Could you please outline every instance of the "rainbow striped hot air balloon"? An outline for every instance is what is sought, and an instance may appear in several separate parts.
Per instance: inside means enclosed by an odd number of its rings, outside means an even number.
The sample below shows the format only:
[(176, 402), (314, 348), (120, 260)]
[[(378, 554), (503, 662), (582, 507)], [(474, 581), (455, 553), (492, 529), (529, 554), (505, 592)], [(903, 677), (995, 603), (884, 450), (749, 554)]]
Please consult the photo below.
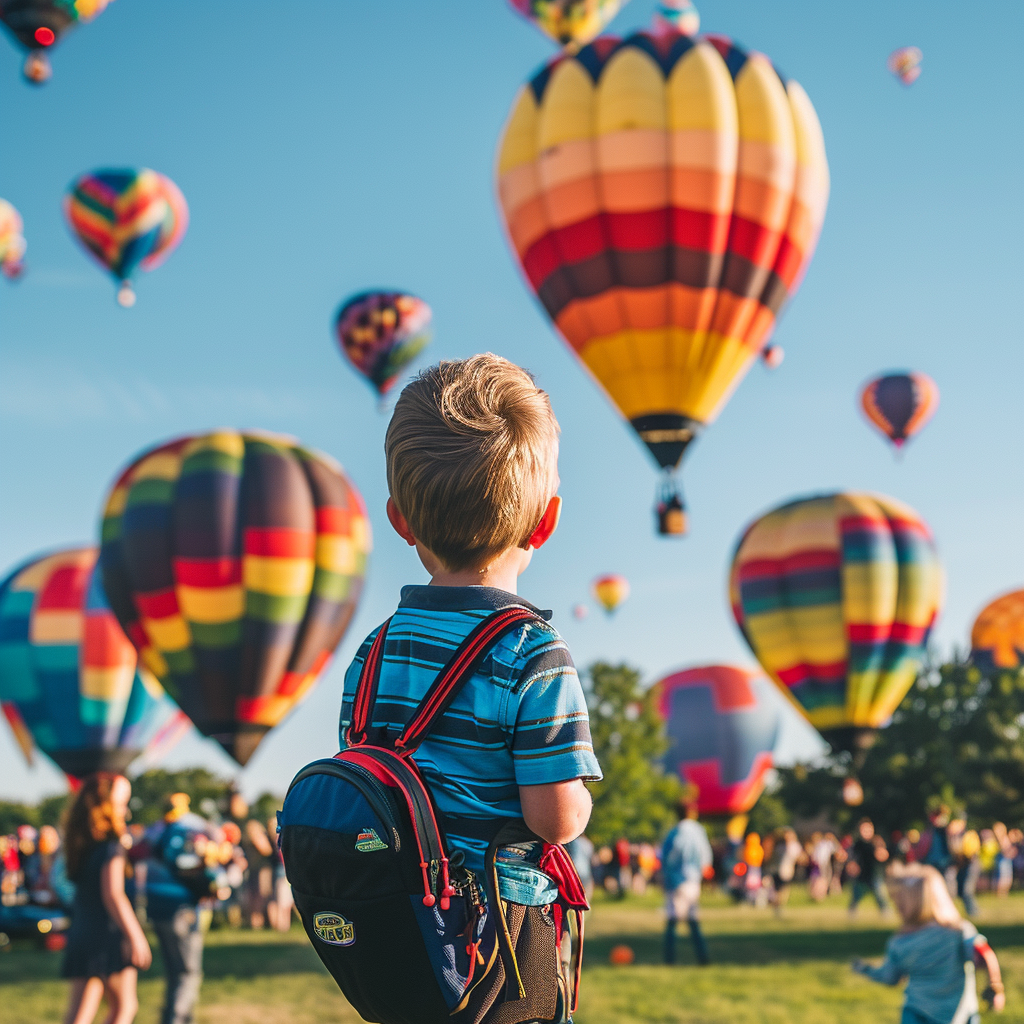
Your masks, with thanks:
[(102, 527), (101, 570), (111, 606), (139, 654), (204, 735), (215, 738), (239, 764), (245, 765), (261, 740), (314, 686), (343, 636), (359, 600), (370, 546), (370, 529), (363, 500), (336, 462), (279, 435), (224, 430), (177, 439), (142, 454), (121, 474), (107, 498)]
[(937, 385), (928, 375), (918, 372), (901, 372), (887, 374), (869, 381), (861, 392), (861, 406), (868, 420), (893, 443), (897, 450), (908, 440), (922, 429), (935, 413), (939, 403), (939, 391)]
[(1016, 590), (1000, 596), (984, 608), (975, 621), (971, 633), (971, 661), (983, 671), (991, 673), (1003, 670), (1015, 670), (1024, 666), (1024, 590)]
[(9, 279), (16, 279), (23, 271), (23, 258), (27, 247), (23, 232), (22, 218), (14, 206), (5, 200), (0, 199), (0, 271)]
[(47, 755), (68, 775), (79, 778), (97, 770), (123, 771), (160, 735), (185, 718), (151, 676), (137, 666), (136, 651), (121, 630), (106, 601), (96, 567), (96, 548), (65, 550), (33, 560), (10, 574), (0, 585), (0, 703), (28, 759), (34, 746)]
[[(655, 34), (639, 33), (624, 39), (603, 36), (575, 54), (557, 57), (521, 89), (505, 127), (497, 158), (497, 188), (505, 225), (523, 273), (563, 338), (633, 427), (670, 479), (661, 504), (667, 509), (678, 487), (670, 477), (695, 435), (715, 418), (770, 338), (780, 310), (796, 290), (812, 256), (827, 206), (829, 179), (822, 132), (811, 102), (798, 83), (783, 78), (764, 55), (745, 51), (721, 36), (696, 39), (667, 25)], [(677, 493), (678, 515), (658, 515), (661, 533), (683, 533), (686, 523)]]
[(152, 170), (141, 169), (99, 170), (82, 176), (73, 183), (65, 199), (64, 211), (69, 226), (84, 246), (120, 283), (116, 299), (124, 307), (134, 306), (135, 298), (130, 279), (137, 268), (151, 270), (160, 265), (179, 244), (188, 226), (188, 208), (182, 193), (169, 178)]
[(741, 536), (730, 569), (730, 597), (737, 625), (761, 665), (834, 747), (852, 749), (863, 744), (891, 716), (916, 678), (924, 658), (928, 636), (942, 604), (943, 574), (929, 527), (914, 510), (890, 497), (855, 493), (834, 493), (788, 502), (756, 520)]
[(700, 815), (730, 816), (749, 812), (763, 792), (767, 774), (773, 765), (773, 753), (780, 725), (778, 708), (772, 703), (771, 682), (762, 674), (731, 666), (710, 665), (673, 673), (655, 684), (658, 705), (671, 745), (664, 759), (664, 768), (695, 788)]

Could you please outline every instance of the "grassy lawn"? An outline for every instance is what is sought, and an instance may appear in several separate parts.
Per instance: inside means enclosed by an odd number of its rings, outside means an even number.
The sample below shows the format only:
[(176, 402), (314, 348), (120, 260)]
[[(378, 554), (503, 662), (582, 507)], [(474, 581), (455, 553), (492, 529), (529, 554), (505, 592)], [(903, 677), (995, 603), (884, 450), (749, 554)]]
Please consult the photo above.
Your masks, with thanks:
[[(853, 975), (847, 965), (854, 956), (878, 957), (893, 925), (864, 904), (857, 920), (850, 922), (840, 901), (811, 906), (797, 894), (781, 919), (770, 912), (732, 906), (714, 894), (705, 899), (704, 923), (714, 964), (702, 970), (691, 965), (688, 935), (680, 934), (681, 965), (670, 968), (660, 964), (662, 919), (658, 894), (620, 902), (600, 901), (588, 918), (586, 963), (579, 1024), (645, 1021), (690, 1024), (858, 1024), (864, 1021), (898, 1021), (900, 994)], [(221, 930), (210, 933), (205, 956), (206, 975), (198, 1018), (199, 1024), (347, 1024), (358, 1020), (321, 966), (300, 929), (285, 935)], [(6, 1024), (41, 1024), (62, 1019), (66, 985), (59, 980), (60, 955), (43, 953), (28, 945), (17, 944), (0, 955), (0, 1019)], [(984, 898), (978, 923), (997, 951), (1004, 968), (1008, 1003), (1006, 1013), (987, 1017), (1010, 1024), (1024, 1024), (1024, 893), (1004, 903)], [(162, 988), (158, 962), (140, 981), (140, 1024), (157, 1024)], [(631, 967), (612, 967), (607, 961), (611, 947), (625, 941), (637, 956)]]

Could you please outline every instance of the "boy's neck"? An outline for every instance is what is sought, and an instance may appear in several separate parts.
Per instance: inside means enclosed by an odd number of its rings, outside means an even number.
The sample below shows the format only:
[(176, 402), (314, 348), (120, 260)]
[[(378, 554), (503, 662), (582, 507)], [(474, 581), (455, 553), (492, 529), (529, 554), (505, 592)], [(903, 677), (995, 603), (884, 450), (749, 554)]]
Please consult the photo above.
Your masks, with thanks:
[(516, 595), (518, 577), (529, 562), (531, 552), (526, 549), (512, 548), (497, 555), (484, 567), (459, 570), (450, 570), (437, 564), (427, 566), (432, 576), (430, 585), (451, 587), (480, 586), (494, 588)]

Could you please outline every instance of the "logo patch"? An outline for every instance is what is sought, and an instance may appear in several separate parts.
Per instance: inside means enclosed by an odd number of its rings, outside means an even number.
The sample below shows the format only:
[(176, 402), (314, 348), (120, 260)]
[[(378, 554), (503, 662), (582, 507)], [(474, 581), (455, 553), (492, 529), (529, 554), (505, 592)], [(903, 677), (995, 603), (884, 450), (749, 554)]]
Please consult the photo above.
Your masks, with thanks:
[(387, 844), (383, 842), (375, 830), (371, 828), (366, 828), (359, 833), (355, 845), (355, 849), (359, 852), (372, 852), (387, 849)]
[(354, 925), (338, 913), (330, 912), (319, 912), (313, 916), (313, 929), (318, 938), (325, 943), (340, 946), (351, 946), (355, 941), (355, 932)]

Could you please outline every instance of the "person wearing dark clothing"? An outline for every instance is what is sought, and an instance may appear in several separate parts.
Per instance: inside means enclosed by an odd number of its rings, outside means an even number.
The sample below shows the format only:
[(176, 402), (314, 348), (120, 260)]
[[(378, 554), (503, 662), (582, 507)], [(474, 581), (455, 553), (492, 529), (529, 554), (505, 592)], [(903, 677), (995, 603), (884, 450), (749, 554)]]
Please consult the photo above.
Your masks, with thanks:
[(851, 915), (855, 913), (857, 906), (863, 897), (869, 893), (873, 895), (880, 912), (885, 913), (888, 908), (885, 892), (885, 883), (883, 865), (888, 859), (888, 852), (882, 839), (875, 834), (873, 823), (868, 819), (863, 819), (858, 826), (858, 835), (851, 847), (850, 856), (853, 868), (853, 886), (849, 911)]
[(126, 852), (121, 840), (125, 833), (124, 821), (132, 786), (125, 777), (110, 773), (97, 773), (86, 780), (69, 809), (65, 830), (68, 875), (76, 885), (72, 916), (61, 975), (71, 981), (71, 994), (64, 1024), (91, 1024), (104, 997), (110, 1009), (105, 1024), (131, 1024), (137, 1012), (137, 969), (149, 968), (152, 953), (125, 889)]

